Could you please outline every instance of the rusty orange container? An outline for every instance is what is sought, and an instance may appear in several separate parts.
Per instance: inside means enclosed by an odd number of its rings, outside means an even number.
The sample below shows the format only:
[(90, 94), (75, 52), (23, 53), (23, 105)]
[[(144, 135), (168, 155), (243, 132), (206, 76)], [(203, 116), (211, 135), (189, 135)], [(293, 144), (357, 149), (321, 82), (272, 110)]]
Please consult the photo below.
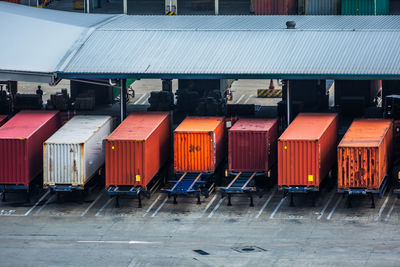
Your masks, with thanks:
[(278, 187), (312, 187), (318, 191), (321, 183), (335, 164), (337, 143), (338, 118), (337, 114), (309, 113), (300, 113), (281, 136), (278, 141)]
[(182, 122), (174, 132), (174, 166), (175, 172), (201, 172), (214, 173), (216, 168), (225, 156), (226, 140), (226, 130), (224, 118), (220, 117), (188, 117)]
[(147, 186), (161, 168), (168, 160), (170, 155), (171, 133), (171, 118), (169, 113), (165, 112), (140, 112), (136, 113), (131, 113), (106, 140), (106, 158), (105, 162), (106, 170), (106, 186), (120, 186), (124, 185), (135, 186), (139, 186), (147, 189)]
[(338, 147), (338, 189), (349, 189), (356, 188), (376, 190), (379, 189), (388, 171), (390, 164), (392, 152), (393, 136), (393, 125), (391, 120), (377, 119), (360, 119), (353, 122), (340, 143)]
[(5, 115), (0, 115), (0, 128), (4, 123), (5, 125), (6, 119), (7, 121), (7, 116)]

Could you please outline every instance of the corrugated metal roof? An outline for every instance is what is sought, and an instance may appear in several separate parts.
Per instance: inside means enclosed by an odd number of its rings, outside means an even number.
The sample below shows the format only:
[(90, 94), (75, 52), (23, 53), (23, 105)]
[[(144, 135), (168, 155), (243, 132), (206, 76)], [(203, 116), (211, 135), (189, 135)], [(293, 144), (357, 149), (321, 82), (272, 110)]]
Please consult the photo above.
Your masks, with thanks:
[[(299, 78), (319, 77), (324, 78), (353, 78), (360, 76), (367, 78), (400, 78), (400, 63), (398, 49), (400, 45), (400, 16), (155, 16), (93, 15), (70, 13), (21, 7), (0, 2), (0, 23), (11, 27), (0, 27), (0, 35), (11, 37), (0, 43), (0, 57), (7, 59), (0, 62), (0, 79), (4, 70), (17, 70), (41, 73), (52, 72), (63, 78), (107, 78), (140, 77), (169, 78), (252, 78), (258, 77)], [(288, 30), (285, 25), (288, 20), (296, 21), (296, 29)], [(16, 25), (10, 24), (7, 18), (12, 18)], [(34, 23), (26, 28), (25, 23)]]

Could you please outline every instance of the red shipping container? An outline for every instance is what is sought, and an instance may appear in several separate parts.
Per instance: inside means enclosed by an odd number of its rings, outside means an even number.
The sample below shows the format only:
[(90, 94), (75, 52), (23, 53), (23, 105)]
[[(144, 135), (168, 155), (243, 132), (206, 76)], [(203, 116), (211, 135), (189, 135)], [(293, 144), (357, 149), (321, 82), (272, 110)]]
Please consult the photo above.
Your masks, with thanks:
[(327, 175), (335, 163), (336, 159), (338, 119), (336, 114), (304, 113), (300, 113), (281, 136), (278, 141), (278, 186), (283, 187), (313, 187), (319, 190), (319, 185)]
[(225, 156), (226, 143), (226, 128), (224, 118), (220, 117), (188, 117), (182, 122), (174, 132), (174, 164), (175, 172), (199, 172), (214, 173), (216, 168)]
[(0, 128), (4, 123), (5, 125), (5, 123), (7, 119), (7, 115), (0, 115)]
[(338, 146), (338, 189), (347, 189), (358, 188), (374, 190), (378, 190), (388, 172), (391, 160), (393, 145), (393, 124), (391, 120), (377, 119), (360, 119), (353, 122)]
[(297, 0), (255, 0), (254, 5), (254, 11), (255, 15), (296, 15), (297, 13)]
[(278, 132), (278, 119), (241, 119), (234, 124), (234, 126), (228, 131), (229, 151), (228, 155), (229, 159), (229, 171), (234, 172), (266, 172), (271, 169), (276, 160), (276, 155)]
[(147, 186), (161, 168), (167, 161), (170, 156), (171, 136), (171, 118), (169, 113), (165, 112), (142, 112), (140, 113), (131, 113), (106, 140), (106, 157), (105, 161), (106, 171), (106, 186), (120, 186), (124, 185), (137, 186), (147, 189)]
[(43, 168), (43, 143), (52, 135), (56, 132), (60, 125), (59, 113), (56, 111), (21, 111), (13, 117), (0, 128), (0, 184), (7, 185), (19, 185), (28, 186), (31, 180), (41, 173)]

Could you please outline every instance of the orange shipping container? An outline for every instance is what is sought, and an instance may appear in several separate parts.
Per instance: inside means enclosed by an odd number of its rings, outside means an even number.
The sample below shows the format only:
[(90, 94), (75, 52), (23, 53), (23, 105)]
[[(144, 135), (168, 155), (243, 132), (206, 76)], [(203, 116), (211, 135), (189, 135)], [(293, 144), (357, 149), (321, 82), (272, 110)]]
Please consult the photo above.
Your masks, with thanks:
[(312, 187), (318, 190), (321, 183), (335, 163), (336, 155), (338, 120), (337, 114), (307, 113), (300, 113), (289, 126), (278, 140), (278, 187)]
[(175, 172), (201, 172), (214, 173), (215, 169), (225, 156), (226, 138), (226, 130), (224, 120), (222, 117), (188, 117), (182, 122), (174, 132), (174, 164)]
[(170, 155), (170, 149), (171, 119), (169, 113), (163, 112), (150, 112), (146, 113), (131, 113), (110, 136), (106, 139), (106, 186), (120, 186), (124, 185), (135, 186), (139, 186), (147, 189), (147, 186), (160, 169), (167, 161)]
[(376, 119), (360, 119), (353, 122), (340, 143), (338, 147), (338, 189), (347, 189), (358, 188), (374, 190), (378, 190), (387, 174), (390, 163), (392, 150), (393, 134), (393, 125), (390, 120)]

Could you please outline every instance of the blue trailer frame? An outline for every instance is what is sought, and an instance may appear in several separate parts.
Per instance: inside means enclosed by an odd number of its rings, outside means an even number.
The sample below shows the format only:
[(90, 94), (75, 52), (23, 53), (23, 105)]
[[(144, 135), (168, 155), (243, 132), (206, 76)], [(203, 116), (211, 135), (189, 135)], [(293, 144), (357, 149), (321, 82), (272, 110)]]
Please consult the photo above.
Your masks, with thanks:
[(197, 204), (201, 204), (200, 197), (202, 193), (207, 199), (209, 195), (209, 189), (205, 186), (210, 180), (211, 174), (199, 172), (195, 173), (191, 173), (185, 172), (183, 173), (177, 173), (176, 176), (180, 178), (177, 180), (169, 181), (170, 184), (173, 184), (173, 187), (170, 189), (162, 189), (161, 192), (168, 194), (168, 197), (173, 196), (174, 198), (174, 204), (177, 204), (177, 196), (180, 195), (184, 196), (191, 195), (195, 195), (197, 198)]

